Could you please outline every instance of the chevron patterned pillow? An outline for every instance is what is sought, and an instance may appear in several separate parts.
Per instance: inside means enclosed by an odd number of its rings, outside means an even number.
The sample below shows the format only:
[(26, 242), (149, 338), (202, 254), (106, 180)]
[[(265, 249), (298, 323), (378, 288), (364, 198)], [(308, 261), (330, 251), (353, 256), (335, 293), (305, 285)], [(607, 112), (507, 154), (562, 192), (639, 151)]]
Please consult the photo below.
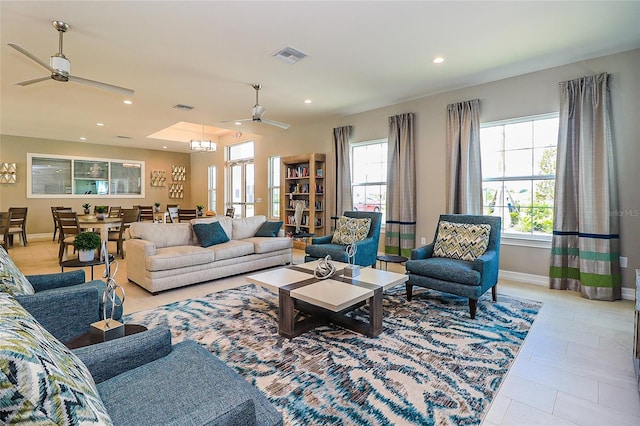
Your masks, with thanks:
[(434, 245), (433, 256), (471, 261), (482, 255), (486, 250), (488, 245), (491, 228), (489, 224), (475, 224), (457, 223), (442, 221), (439, 224), (437, 237)]

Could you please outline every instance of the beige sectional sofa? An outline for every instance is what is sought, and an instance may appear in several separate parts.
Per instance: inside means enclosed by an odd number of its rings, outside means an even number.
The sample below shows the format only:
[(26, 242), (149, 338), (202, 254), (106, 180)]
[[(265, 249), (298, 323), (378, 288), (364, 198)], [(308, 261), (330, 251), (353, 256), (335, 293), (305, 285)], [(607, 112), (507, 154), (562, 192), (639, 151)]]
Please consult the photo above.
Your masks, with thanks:
[[(292, 263), (292, 240), (287, 237), (256, 237), (255, 234), (266, 220), (265, 215), (246, 218), (220, 217), (196, 219), (188, 223), (167, 224), (146, 222), (137, 222), (132, 224), (128, 231), (128, 239), (123, 243), (127, 261), (127, 278), (150, 292), (155, 294), (161, 291), (269, 267)], [(218, 221), (229, 238), (227, 242), (206, 247), (201, 246), (193, 230), (193, 225), (199, 223), (209, 223)]]

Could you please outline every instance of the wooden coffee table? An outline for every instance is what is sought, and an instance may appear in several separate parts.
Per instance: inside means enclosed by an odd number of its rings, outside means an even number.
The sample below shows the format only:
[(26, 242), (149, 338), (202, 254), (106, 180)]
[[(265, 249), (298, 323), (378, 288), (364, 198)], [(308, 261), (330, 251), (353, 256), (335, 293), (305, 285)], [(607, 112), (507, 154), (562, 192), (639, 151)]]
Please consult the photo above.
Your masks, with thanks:
[[(314, 277), (313, 273), (318, 261), (310, 262), (251, 275), (246, 278), (249, 282), (259, 285), (279, 294), (279, 334), (288, 338), (293, 338), (320, 325), (330, 322), (373, 338), (382, 332), (382, 323), (383, 311), (382, 307), (383, 291), (407, 281), (408, 275), (390, 272), (368, 267), (361, 269), (359, 277), (351, 278), (343, 276), (342, 272), (346, 264), (334, 261), (338, 272), (331, 279), (321, 280)], [(369, 322), (361, 321), (346, 314), (367, 303), (369, 307)], [(307, 315), (303, 320), (296, 320), (295, 310)]]

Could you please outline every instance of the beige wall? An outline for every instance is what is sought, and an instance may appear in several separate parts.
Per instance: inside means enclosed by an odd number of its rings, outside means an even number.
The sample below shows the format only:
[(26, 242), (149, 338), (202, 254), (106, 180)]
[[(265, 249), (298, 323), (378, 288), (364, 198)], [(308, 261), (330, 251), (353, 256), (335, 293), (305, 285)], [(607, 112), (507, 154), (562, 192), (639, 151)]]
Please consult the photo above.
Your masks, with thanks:
[[(221, 138), (218, 152), (207, 154), (191, 154), (188, 200), (193, 205), (207, 203), (207, 167), (212, 164), (218, 165), (218, 213), (224, 210), (224, 146), (248, 140), (256, 140), (256, 197), (263, 201), (256, 204), (256, 214), (267, 214), (267, 158), (272, 155), (288, 155), (316, 152), (330, 154), (332, 128), (351, 124), (354, 128), (354, 141), (363, 141), (388, 137), (388, 116), (405, 112), (416, 112), (418, 214), (417, 237), (432, 239), (438, 215), (446, 211), (446, 169), (445, 122), (447, 104), (477, 98), (481, 100), (481, 120), (485, 122), (558, 111), (558, 82), (601, 72), (610, 72), (613, 115), (613, 129), (620, 193), (622, 256), (628, 256), (628, 268), (623, 271), (623, 286), (633, 288), (635, 268), (640, 268), (640, 192), (637, 188), (640, 181), (640, 168), (636, 164), (640, 154), (640, 122), (637, 118), (640, 103), (640, 50), (627, 52), (439, 94), (375, 110), (315, 123), (293, 126), (286, 132), (264, 125), (258, 127), (262, 136), (244, 135), (241, 139)], [(548, 248), (524, 247), (502, 244), (501, 269), (528, 274), (546, 276), (548, 271), (550, 252)], [(122, 150), (117, 148), (104, 152), (105, 147), (54, 141), (43, 141), (47, 144), (56, 143), (56, 149), (73, 152), (81, 147), (89, 152), (76, 155), (95, 156), (102, 151), (105, 157), (143, 159), (147, 161), (147, 170), (169, 168), (181, 155), (142, 150)], [(25, 152), (55, 152), (42, 150), (42, 141), (4, 136), (0, 140), (0, 160), (25, 164)], [(0, 185), (0, 208), (27, 202), (23, 185)], [(50, 223), (49, 202), (31, 201), (44, 210), (38, 215), (47, 221), (44, 228)], [(161, 195), (155, 196), (154, 191), (147, 187), (147, 200), (151, 203)], [(331, 188), (330, 178), (331, 164), (328, 160), (327, 189)]]
[[(57, 205), (69, 206), (80, 212), (82, 203), (88, 202), (92, 205), (107, 205), (127, 207), (134, 205), (152, 205), (156, 202), (160, 202), (163, 208), (168, 203), (191, 204), (191, 190), (190, 155), (133, 148), (114, 147), (102, 145), (0, 135), (0, 160), (4, 162), (15, 162), (17, 166), (17, 183), (10, 185), (0, 185), (0, 210), (4, 211), (13, 206), (28, 206), (27, 229), (29, 234), (53, 233), (53, 227), (50, 206)], [(78, 198), (26, 198), (27, 153), (51, 154), (72, 156), (145, 161), (145, 198), (106, 198), (95, 195)], [(168, 195), (168, 187), (151, 187), (149, 178), (152, 170), (165, 170), (167, 174), (167, 181), (171, 182), (171, 165), (183, 165), (187, 167), (187, 179), (185, 187), (185, 198), (181, 200), (170, 199)]]

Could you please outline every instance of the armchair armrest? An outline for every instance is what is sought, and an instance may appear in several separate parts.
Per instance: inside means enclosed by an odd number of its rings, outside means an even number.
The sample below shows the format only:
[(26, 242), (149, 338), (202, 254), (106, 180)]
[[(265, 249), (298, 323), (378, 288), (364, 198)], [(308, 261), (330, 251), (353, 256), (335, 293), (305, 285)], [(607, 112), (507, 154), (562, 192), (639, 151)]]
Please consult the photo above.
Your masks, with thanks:
[(34, 288), (36, 293), (42, 291), (81, 284), (85, 283), (85, 272), (81, 269), (68, 272), (47, 274), (31, 275), (27, 276), (27, 278)]
[(31, 295), (21, 295), (15, 296), (16, 300), (26, 309), (30, 312), (33, 317), (55, 337), (63, 343), (89, 330), (90, 324), (99, 320), (99, 299), (101, 295), (96, 287), (90, 286), (76, 286), (71, 288), (61, 288)]
[(331, 242), (333, 235), (334, 234), (330, 234), (330, 235), (321, 236), (312, 238), (312, 244), (327, 244), (331, 243)]
[(434, 244), (433, 242), (429, 244), (424, 246), (413, 249), (411, 253), (411, 260), (414, 260), (425, 259), (433, 257), (433, 250)]
[(356, 247), (355, 264), (366, 266), (372, 265), (371, 266), (375, 265), (378, 249), (378, 242), (376, 239), (369, 237), (355, 243)]
[(163, 357), (170, 353), (172, 349), (170, 329), (164, 327), (159, 327), (143, 332), (73, 350), (73, 351), (88, 368), (96, 384)]
[(499, 262), (497, 250), (487, 250), (486, 252), (474, 260), (472, 268), (481, 273), (483, 287), (490, 286), (497, 282), (498, 274), (498, 268)]

